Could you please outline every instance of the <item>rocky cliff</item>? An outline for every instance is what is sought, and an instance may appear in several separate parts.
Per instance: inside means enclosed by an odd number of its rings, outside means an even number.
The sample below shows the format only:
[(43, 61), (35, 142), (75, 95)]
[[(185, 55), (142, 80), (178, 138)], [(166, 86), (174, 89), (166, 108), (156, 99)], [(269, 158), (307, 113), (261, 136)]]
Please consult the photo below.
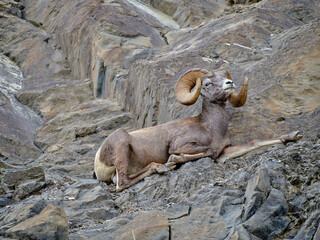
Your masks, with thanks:
[[(320, 2), (311, 0), (264, 0), (260, 1), (190, 0), (113, 0), (61, 1), (32, 0), (26, 1), (0, 0), (0, 160), (1, 174), (0, 197), (0, 239), (248, 239), (320, 239)], [(229, 107), (231, 140), (234, 145), (246, 143), (256, 138), (267, 139), (299, 129), (305, 138), (296, 143), (264, 149), (222, 164), (217, 164), (208, 158), (185, 164), (178, 169), (162, 175), (153, 175), (121, 193), (114, 192), (116, 187), (92, 180), (94, 154), (102, 142), (111, 132), (120, 127), (130, 130), (159, 124), (174, 119), (197, 114), (200, 110), (201, 100), (187, 108), (175, 102), (174, 85), (182, 72), (195, 67), (228, 70), (237, 86), (247, 76), (250, 80), (248, 101), (244, 107), (237, 109)]]

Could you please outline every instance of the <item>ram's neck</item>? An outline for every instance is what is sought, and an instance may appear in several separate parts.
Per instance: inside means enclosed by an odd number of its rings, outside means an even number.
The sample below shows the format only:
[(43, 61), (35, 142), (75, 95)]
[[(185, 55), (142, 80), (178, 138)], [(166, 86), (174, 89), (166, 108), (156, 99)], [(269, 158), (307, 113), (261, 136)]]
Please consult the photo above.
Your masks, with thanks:
[(202, 107), (202, 111), (198, 117), (201, 123), (205, 125), (214, 131), (217, 132), (217, 131), (224, 135), (227, 130), (228, 126), (228, 114), (226, 110), (226, 105), (223, 101), (223, 103), (211, 103), (208, 99), (204, 98), (203, 100)]

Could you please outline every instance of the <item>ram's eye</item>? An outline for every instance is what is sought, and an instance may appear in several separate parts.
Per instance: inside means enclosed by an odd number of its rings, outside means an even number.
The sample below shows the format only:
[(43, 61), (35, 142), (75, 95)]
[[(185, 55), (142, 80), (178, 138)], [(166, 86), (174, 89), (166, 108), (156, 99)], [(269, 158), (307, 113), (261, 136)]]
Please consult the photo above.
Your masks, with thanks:
[(208, 86), (213, 83), (210, 82), (208, 82), (204, 85), (207, 86)]

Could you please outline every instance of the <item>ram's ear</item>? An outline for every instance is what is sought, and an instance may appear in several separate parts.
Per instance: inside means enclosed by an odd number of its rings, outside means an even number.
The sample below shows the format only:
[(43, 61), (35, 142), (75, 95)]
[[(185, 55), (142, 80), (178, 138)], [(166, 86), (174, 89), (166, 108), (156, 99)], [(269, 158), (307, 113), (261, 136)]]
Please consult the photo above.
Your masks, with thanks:
[(246, 102), (247, 98), (248, 84), (248, 78), (245, 78), (244, 83), (243, 81), (242, 86), (240, 91), (238, 94), (235, 90), (234, 94), (233, 92), (228, 99), (228, 100), (233, 107), (239, 107), (243, 106)]
[(229, 72), (225, 71), (224, 73), (225, 77), (231, 80), (232, 80), (231, 75), (230, 76)]

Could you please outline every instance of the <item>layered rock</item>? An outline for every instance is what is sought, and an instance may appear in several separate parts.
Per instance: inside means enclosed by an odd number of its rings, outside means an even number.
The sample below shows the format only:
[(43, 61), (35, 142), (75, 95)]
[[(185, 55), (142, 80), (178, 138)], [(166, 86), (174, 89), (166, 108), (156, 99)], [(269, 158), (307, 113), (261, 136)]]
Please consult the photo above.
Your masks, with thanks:
[[(316, 3), (311, 1), (265, 1), (254, 5), (230, 7), (223, 1), (211, 2), (207, 1), (196, 7), (192, 1), (172, 1), (168, 2), (144, 1), (146, 5), (133, 1), (111, 2), (107, 1), (82, 4), (71, 2), (67, 4), (27, 1), (25, 13), (27, 19), (41, 25), (57, 39), (71, 66), (73, 76), (79, 78), (91, 77), (93, 81), (94, 95), (115, 100), (133, 114), (138, 127), (150, 126), (183, 116), (196, 114), (198, 107), (183, 109), (176, 104), (172, 90), (176, 80), (184, 69), (200, 66), (210, 68), (228, 69), (238, 85), (244, 76), (248, 76), (251, 82), (249, 102), (243, 111), (231, 111), (234, 116), (241, 114), (243, 120), (258, 119), (260, 130), (253, 132), (234, 118), (237, 129), (232, 128), (235, 143), (239, 143), (237, 132), (248, 132), (244, 140), (265, 137), (271, 137), (279, 133), (286, 132), (296, 126), (310, 134), (314, 133), (313, 128), (319, 128), (317, 119), (318, 113), (317, 80), (319, 61), (317, 51), (319, 43), (318, 38), (319, 34), (318, 27), (319, 9)], [(202, 25), (195, 26), (187, 22), (194, 16), (200, 17)], [(76, 8), (80, 14), (75, 16), (70, 25), (72, 13), (61, 19), (61, 14), (70, 12)], [(185, 11), (189, 9), (184, 20), (178, 21), (177, 14)], [(83, 39), (78, 44), (72, 39)], [(305, 130), (306, 122), (312, 122)], [(306, 79), (301, 85), (299, 79)], [(52, 12), (53, 8), (62, 10)], [(168, 15), (160, 14), (159, 10)]]
[[(154, 125), (176, 118), (194, 114), (199, 107), (197, 105), (183, 109), (177, 104), (174, 98), (173, 88), (176, 80), (187, 68), (200, 67), (227, 69), (238, 86), (246, 75), (250, 80), (249, 100), (246, 106), (240, 110), (231, 110), (232, 115), (231, 132), (235, 143), (239, 143), (238, 133), (248, 133), (240, 137), (246, 141), (256, 138), (271, 137), (296, 127), (315, 137), (315, 129), (319, 129), (318, 115), (319, 101), (317, 92), (318, 86), (317, 76), (319, 75), (319, 58), (315, 57), (319, 44), (319, 22), (311, 21), (303, 26), (302, 22), (264, 4), (258, 4), (254, 10), (240, 14), (232, 14), (222, 17), (194, 30), (183, 38), (162, 51), (151, 60), (139, 62), (133, 65), (127, 75), (123, 78), (120, 90), (118, 95), (125, 96), (117, 100), (132, 112), (139, 127)], [(254, 118), (256, 123), (246, 124)], [(127, 89), (125, 95), (123, 88)], [(309, 64), (307, 59), (311, 59)], [(301, 79), (305, 79), (301, 84)]]
[(176, 0), (162, 1), (157, 0), (153, 1), (149, 0), (143, 0), (142, 2), (146, 3), (147, 5), (151, 6), (172, 17), (179, 25), (183, 27), (198, 26), (211, 19), (220, 17), (224, 12), (225, 9), (227, 9), (227, 2), (220, 0), (216, 1), (212, 1), (206, 0), (201, 2), (200, 5), (198, 1), (190, 0), (186, 0), (180, 1)]

